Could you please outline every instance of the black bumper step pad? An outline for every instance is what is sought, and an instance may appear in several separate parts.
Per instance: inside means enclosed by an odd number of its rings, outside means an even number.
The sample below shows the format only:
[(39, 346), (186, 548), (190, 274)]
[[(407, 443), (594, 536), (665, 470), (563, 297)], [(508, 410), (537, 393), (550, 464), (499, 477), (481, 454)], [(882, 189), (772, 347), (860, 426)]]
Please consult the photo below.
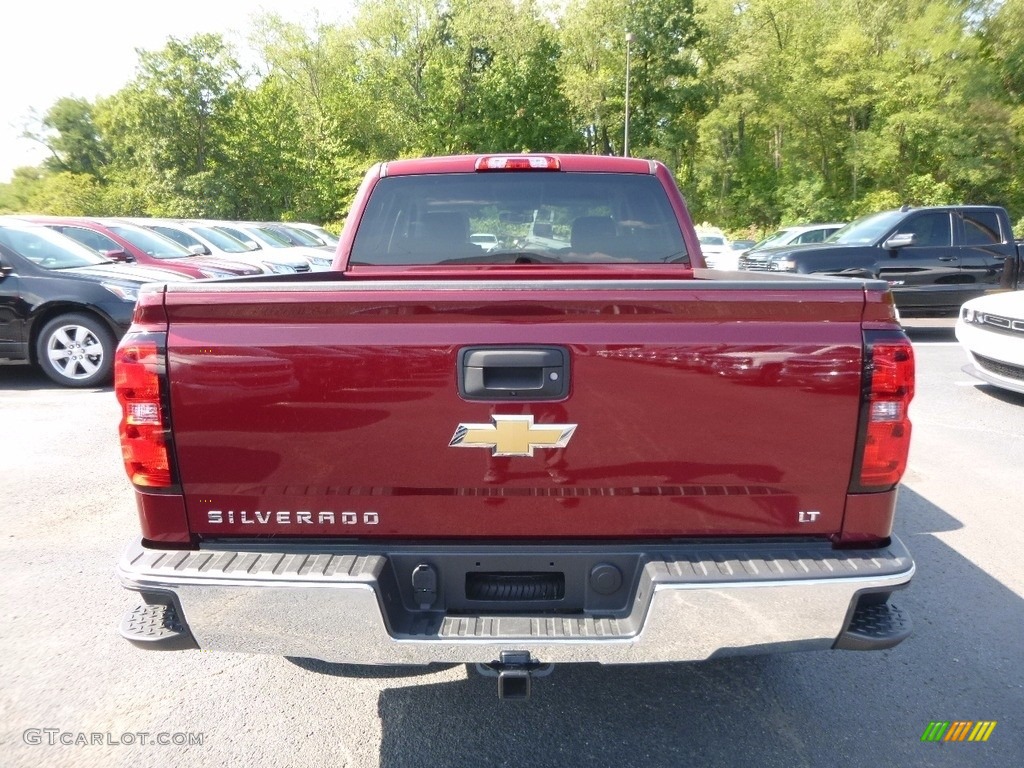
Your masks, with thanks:
[(912, 623), (908, 613), (891, 603), (876, 603), (874, 604), (858, 604), (845, 630), (839, 637), (834, 648), (846, 650), (879, 650), (893, 647), (908, 637), (912, 631)]
[(149, 604), (139, 606), (125, 614), (120, 625), (120, 634), (134, 645), (149, 650), (176, 650), (199, 649), (190, 631), (179, 618), (175, 606), (168, 604)]

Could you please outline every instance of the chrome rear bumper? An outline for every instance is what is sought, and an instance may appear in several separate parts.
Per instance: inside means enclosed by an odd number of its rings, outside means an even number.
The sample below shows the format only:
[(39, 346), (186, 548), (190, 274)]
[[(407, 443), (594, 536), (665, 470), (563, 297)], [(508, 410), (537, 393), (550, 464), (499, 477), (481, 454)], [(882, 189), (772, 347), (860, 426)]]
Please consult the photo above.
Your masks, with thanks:
[[(554, 559), (571, 548), (553, 546), (489, 547), (396, 547), (375, 551), (370, 547), (272, 543), (272, 551), (263, 544), (210, 546), (195, 551), (157, 550), (133, 542), (119, 561), (118, 574), (124, 587), (141, 592), (147, 603), (166, 604), (180, 633), (189, 633), (198, 648), (316, 658), (331, 662), (365, 664), (489, 663), (504, 651), (524, 650), (543, 662), (594, 662), (620, 664), (699, 660), (714, 656), (795, 650), (890, 647), (910, 633), (901, 613), (901, 631), (871, 637), (883, 595), (908, 585), (915, 567), (904, 545), (893, 537), (890, 546), (874, 550), (838, 551), (824, 543), (706, 544), (622, 547), (583, 547), (576, 551), (597, 559), (629, 552), (638, 565), (621, 610), (612, 612), (530, 613), (420, 611), (401, 596), (393, 562), (400, 558), (429, 561), (444, 569), (447, 558), (477, 553), (515, 559), (517, 554)], [(867, 626), (868, 634), (851, 643), (849, 632)]]

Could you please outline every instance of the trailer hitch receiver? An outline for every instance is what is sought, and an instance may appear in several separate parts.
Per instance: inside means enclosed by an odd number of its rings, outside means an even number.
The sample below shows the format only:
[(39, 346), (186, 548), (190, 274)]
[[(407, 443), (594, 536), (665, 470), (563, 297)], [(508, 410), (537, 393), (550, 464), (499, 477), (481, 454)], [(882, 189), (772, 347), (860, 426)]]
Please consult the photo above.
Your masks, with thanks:
[(498, 661), (487, 664), (477, 664), (476, 668), (481, 675), (498, 678), (498, 698), (510, 700), (528, 700), (531, 695), (533, 678), (548, 676), (553, 670), (553, 664), (544, 664), (534, 659), (529, 651), (502, 651)]

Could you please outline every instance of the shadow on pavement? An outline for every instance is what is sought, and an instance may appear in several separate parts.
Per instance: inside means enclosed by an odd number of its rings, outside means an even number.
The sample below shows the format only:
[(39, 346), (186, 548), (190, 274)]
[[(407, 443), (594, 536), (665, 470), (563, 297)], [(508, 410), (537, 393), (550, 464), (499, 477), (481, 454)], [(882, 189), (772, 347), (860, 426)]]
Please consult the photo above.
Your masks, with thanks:
[[(911, 586), (894, 600), (908, 609), (915, 623), (915, 635), (893, 650), (867, 653), (832, 651), (640, 667), (559, 666), (550, 677), (535, 681), (533, 698), (526, 702), (497, 701), (495, 680), (469, 672), (468, 679), (385, 689), (377, 705), (382, 726), (380, 766), (585, 766), (792, 765), (1012, 765), (1024, 754), (1024, 674), (1020, 662), (1019, 631), (1024, 625), (1024, 600), (933, 535), (963, 527), (957, 519), (906, 487), (901, 490), (898, 532), (915, 557), (919, 569)], [(932, 720), (997, 720), (998, 725), (987, 743), (937, 744), (920, 742), (924, 730)]]
[(346, 664), (326, 662), (322, 660), (302, 657), (284, 657), (287, 661), (307, 671), (331, 676), (360, 679), (385, 679), (404, 678), (422, 676), (458, 666), (453, 664), (432, 664), (425, 666), (403, 666)]
[(929, 326), (915, 326), (904, 323), (904, 330), (913, 343), (956, 342), (955, 332), (952, 326), (947, 327)]
[(1005, 403), (1024, 407), (1024, 394), (1011, 391), (985, 383), (979, 380), (976, 389), (995, 399)]
[(28, 364), (8, 363), (0, 363), (0, 391), (44, 391), (48, 390), (59, 391), (82, 391), (87, 392), (112, 391), (112, 385), (77, 389), (72, 387), (65, 387), (57, 384), (36, 368)]

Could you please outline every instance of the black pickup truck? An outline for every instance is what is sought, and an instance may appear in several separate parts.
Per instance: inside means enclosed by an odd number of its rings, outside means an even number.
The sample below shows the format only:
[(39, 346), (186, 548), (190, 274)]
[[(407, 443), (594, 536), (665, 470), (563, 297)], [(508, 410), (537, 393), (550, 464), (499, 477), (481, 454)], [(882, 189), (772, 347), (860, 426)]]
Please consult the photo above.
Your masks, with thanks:
[(741, 258), (741, 270), (829, 274), (848, 277), (881, 279), (888, 282), (902, 315), (955, 314), (965, 301), (998, 290), (1021, 288), (1021, 248), (1014, 241), (1009, 217), (1005, 209), (997, 206), (946, 206), (905, 208), (880, 212), (856, 220), (834, 234), (823, 244), (769, 249)]

